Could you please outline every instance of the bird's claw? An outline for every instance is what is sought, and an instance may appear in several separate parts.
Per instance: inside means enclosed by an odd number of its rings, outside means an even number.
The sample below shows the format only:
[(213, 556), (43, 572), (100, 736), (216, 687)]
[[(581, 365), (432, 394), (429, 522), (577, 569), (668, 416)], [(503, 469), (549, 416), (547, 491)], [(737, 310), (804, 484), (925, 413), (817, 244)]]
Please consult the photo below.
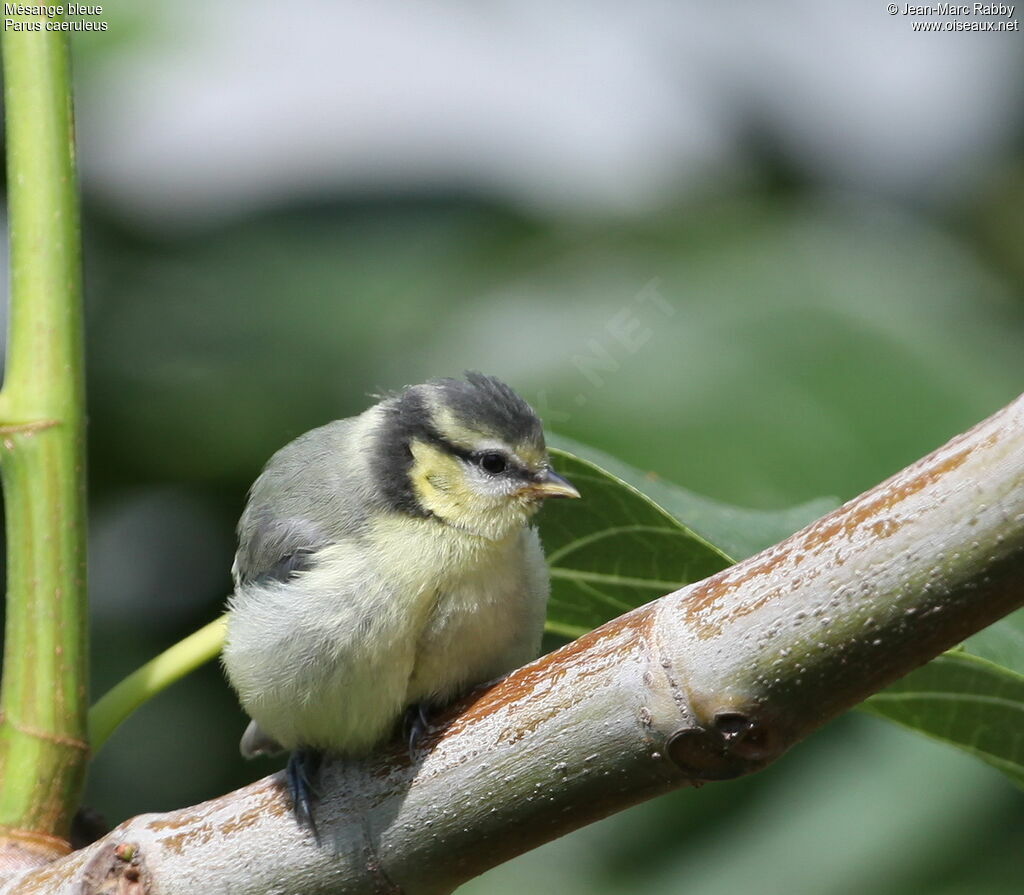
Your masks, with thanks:
[(420, 702), (409, 706), (406, 712), (404, 722), (404, 728), (406, 732), (408, 750), (410, 761), (415, 760), (415, 752), (420, 740), (430, 726), (430, 721), (425, 703)]
[(286, 768), (286, 775), (289, 792), (292, 799), (295, 816), (300, 826), (310, 829), (316, 839), (318, 836), (312, 812), (313, 802), (319, 798), (319, 794), (311, 781), (319, 769), (322, 755), (313, 749), (297, 748), (290, 753)]

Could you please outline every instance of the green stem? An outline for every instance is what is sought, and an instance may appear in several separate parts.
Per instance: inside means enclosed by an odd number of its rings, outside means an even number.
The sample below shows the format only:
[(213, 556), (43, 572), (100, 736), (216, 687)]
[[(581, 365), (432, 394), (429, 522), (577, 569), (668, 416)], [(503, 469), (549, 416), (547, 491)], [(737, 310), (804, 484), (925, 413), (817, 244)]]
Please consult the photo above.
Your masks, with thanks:
[(89, 739), (94, 750), (98, 750), (120, 724), (136, 709), (164, 689), (218, 655), (223, 643), (226, 625), (226, 616), (222, 616), (177, 643), (126, 677), (99, 699), (89, 712), (88, 719)]
[[(84, 389), (79, 221), (67, 39), (58, 32), (5, 30), (2, 37), (8, 174), (11, 284), (7, 372), (0, 400), (0, 450), (6, 515), (8, 572), (6, 636), (0, 709), (0, 836), (37, 842), (52, 837), (66, 838), (80, 797), (88, 754), (86, 738), (87, 674), (87, 623), (85, 581)], [(14, 21), (48, 23), (45, 17), (18, 16)]]

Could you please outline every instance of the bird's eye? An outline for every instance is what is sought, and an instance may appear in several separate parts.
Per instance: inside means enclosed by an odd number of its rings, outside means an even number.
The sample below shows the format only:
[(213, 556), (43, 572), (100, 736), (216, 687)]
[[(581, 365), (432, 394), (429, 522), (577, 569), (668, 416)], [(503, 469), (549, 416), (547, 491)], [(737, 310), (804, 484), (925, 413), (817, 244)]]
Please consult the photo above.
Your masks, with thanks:
[(479, 459), (479, 464), (482, 469), (490, 474), (499, 474), (507, 470), (508, 462), (505, 456), (498, 452), (486, 452), (481, 455)]

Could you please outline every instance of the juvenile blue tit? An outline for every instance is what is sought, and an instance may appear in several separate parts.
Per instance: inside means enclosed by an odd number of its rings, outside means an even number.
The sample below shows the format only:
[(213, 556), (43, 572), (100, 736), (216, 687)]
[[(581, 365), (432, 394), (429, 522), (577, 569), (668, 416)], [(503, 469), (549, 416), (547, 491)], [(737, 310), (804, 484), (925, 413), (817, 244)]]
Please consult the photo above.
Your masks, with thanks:
[(405, 388), (358, 415), (311, 430), (276, 452), (254, 484), (238, 526), (239, 544), (232, 571), (235, 581), (222, 664), (251, 721), (240, 746), (246, 757), (289, 749), (288, 778), (298, 818), (310, 822), (309, 777), (323, 753), (359, 757), (390, 736), (406, 712), (420, 730), (427, 708), (442, 706), (470, 687), (521, 666), (538, 655), (550, 587), (539, 537), (529, 521), (547, 497), (579, 497), (577, 490), (550, 468), (541, 424), (531, 407), (501, 380), (469, 372), (465, 380), (441, 379)]

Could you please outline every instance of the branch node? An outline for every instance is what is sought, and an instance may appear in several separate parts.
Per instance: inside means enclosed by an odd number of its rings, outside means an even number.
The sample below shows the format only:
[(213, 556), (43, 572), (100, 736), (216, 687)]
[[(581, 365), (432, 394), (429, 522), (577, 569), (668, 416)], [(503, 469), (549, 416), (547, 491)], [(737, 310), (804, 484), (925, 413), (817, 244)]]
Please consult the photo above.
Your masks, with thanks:
[(90, 744), (84, 740), (37, 728), (14, 720), (6, 713), (0, 710), (0, 725), (7, 725), (25, 735), (44, 742), (68, 747), (86, 754), (90, 754)]
[(745, 713), (730, 710), (717, 712), (714, 717), (714, 726), (720, 735), (727, 750), (734, 755), (751, 762), (759, 766), (784, 751), (778, 732), (770, 726)]
[(150, 880), (138, 843), (109, 843), (94, 854), (81, 872), (81, 895), (146, 895), (151, 891)]
[(42, 419), (13, 423), (6, 423), (0, 424), (0, 436), (4, 436), (20, 434), (30, 435), (43, 430), (61, 425), (61, 421), (54, 419)]
[(787, 745), (780, 731), (755, 715), (730, 708), (714, 712), (712, 723), (705, 727), (689, 727), (677, 731), (668, 739), (667, 754), (687, 775), (696, 780), (720, 780), (741, 776), (759, 769), (784, 751)]
[(16, 873), (47, 865), (55, 860), (68, 854), (71, 850), (69, 843), (59, 837), (31, 830), (0, 827), (0, 883)]

